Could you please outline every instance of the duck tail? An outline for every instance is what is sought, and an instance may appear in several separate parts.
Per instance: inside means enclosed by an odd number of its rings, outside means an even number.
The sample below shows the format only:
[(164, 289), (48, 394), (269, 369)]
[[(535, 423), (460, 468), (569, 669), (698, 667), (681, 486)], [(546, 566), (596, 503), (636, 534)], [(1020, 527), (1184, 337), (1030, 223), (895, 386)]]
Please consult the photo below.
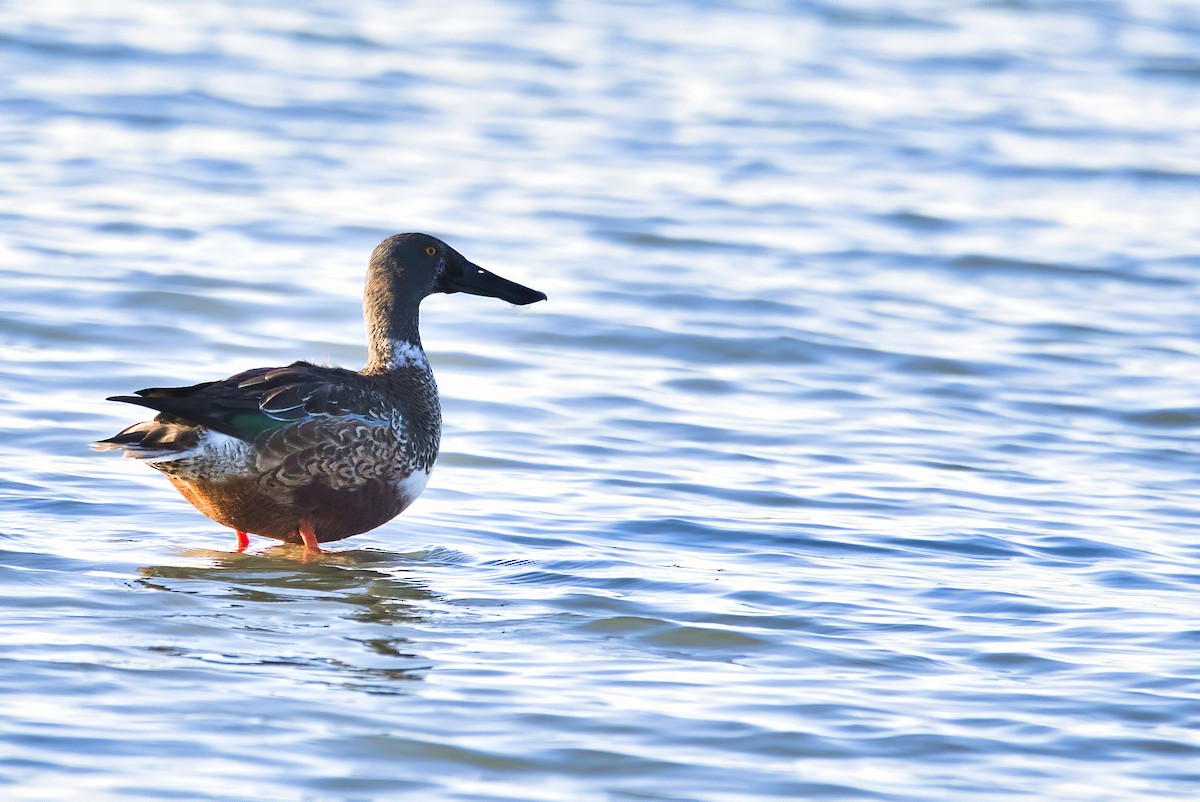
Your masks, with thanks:
[(133, 424), (112, 437), (94, 442), (90, 445), (94, 450), (103, 451), (122, 449), (125, 457), (140, 459), (150, 462), (169, 461), (183, 458), (194, 452), (199, 443), (201, 429), (189, 423), (152, 420)]

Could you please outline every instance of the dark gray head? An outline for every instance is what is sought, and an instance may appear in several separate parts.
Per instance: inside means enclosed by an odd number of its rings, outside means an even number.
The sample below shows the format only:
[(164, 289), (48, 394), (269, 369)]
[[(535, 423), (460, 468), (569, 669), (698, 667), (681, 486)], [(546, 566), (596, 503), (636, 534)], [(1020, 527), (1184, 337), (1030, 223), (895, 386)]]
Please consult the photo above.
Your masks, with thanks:
[(368, 267), (364, 297), (364, 314), (366, 319), (371, 355), (368, 368), (395, 363), (396, 343), (420, 344), (418, 317), (420, 301), (432, 294), (461, 292), (488, 297), (496, 297), (517, 305), (526, 305), (548, 298), (545, 294), (500, 277), (470, 262), (455, 250), (435, 237), (418, 233), (393, 235), (380, 243), (373, 252)]
[[(393, 235), (379, 244), (371, 256), (368, 274), (368, 297), (374, 290), (395, 293), (401, 305), (419, 302), (430, 294), (459, 292), (488, 297), (496, 297), (517, 305), (526, 305), (548, 298), (545, 294), (500, 277), (470, 262), (454, 249), (435, 237), (418, 233)], [(380, 282), (385, 286), (371, 287), (373, 281)]]

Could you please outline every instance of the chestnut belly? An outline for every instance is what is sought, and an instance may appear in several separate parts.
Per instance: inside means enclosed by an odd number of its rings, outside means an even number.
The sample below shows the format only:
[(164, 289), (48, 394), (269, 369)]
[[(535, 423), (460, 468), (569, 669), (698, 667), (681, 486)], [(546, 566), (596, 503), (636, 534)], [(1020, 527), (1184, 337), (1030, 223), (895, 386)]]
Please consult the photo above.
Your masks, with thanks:
[(319, 542), (335, 541), (371, 530), (389, 521), (405, 509), (413, 499), (407, 496), (402, 485), (381, 480), (369, 482), (355, 489), (336, 489), (320, 482), (266, 493), (253, 478), (227, 480), (222, 482), (191, 482), (169, 475), (173, 484), (189, 502), (205, 515), (225, 526), (249, 533), (293, 543), (303, 542), (299, 532), (302, 521), (311, 526)]

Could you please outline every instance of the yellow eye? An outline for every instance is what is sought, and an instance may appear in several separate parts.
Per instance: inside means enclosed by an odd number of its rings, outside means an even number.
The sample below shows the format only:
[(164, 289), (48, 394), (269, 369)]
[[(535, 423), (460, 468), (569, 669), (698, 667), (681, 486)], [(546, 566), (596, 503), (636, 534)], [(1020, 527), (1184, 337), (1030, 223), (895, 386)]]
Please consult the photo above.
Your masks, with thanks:
[(435, 247), (430, 246), (425, 249), (427, 255), (432, 256), (436, 255), (437, 251)]

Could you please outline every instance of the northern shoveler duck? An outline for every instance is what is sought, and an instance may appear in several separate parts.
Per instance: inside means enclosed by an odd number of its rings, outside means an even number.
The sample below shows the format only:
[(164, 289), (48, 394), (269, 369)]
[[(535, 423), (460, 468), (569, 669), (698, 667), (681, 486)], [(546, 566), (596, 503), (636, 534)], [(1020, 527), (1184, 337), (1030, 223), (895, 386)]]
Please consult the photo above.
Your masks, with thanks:
[(321, 552), (319, 544), (363, 533), (387, 522), (407, 508), (423, 491), (439, 450), (441, 412), (437, 388), (419, 337), (419, 303), (430, 294), (464, 292), (524, 305), (547, 299), (545, 294), (487, 272), (432, 235), (412, 233), (386, 238), (370, 256), (364, 295), (364, 313), (369, 340), (369, 360), (361, 372), (298, 361), (285, 367), (251, 369), (225, 379), (183, 387), (143, 389), (134, 396), (115, 396), (107, 399), (140, 405), (160, 412), (153, 420), (137, 423), (94, 445), (99, 450), (120, 449), (165, 474), (182, 495), (206, 516), (236, 531), (238, 552), (249, 546), (248, 533), (305, 545), (310, 552)]

